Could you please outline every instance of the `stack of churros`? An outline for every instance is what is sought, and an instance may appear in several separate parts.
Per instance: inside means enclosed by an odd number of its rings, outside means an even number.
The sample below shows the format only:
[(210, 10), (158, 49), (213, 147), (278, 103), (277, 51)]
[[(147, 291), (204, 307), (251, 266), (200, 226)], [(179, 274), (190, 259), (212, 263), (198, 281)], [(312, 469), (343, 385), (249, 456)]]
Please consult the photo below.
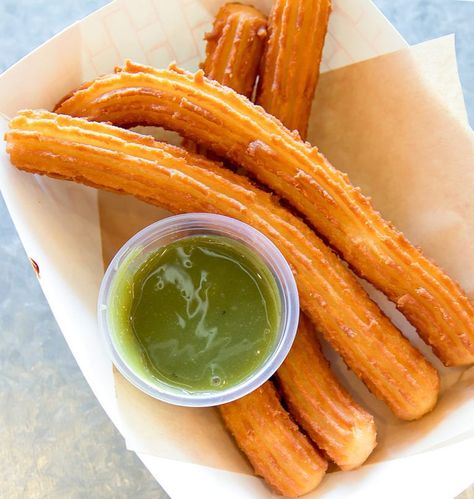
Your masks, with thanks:
[[(364, 384), (402, 420), (416, 420), (434, 408), (440, 388), (436, 369), (417, 351), (368, 296), (341, 258), (357, 273), (386, 294), (446, 365), (459, 366), (474, 363), (474, 309), (462, 289), (372, 208), (370, 201), (305, 140), (330, 11), (330, 0), (275, 0), (269, 18), (250, 5), (226, 4), (218, 11), (212, 31), (206, 35), (206, 59), (194, 75), (172, 66), (168, 69), (156, 69), (127, 61), (123, 67), (81, 86), (63, 99), (53, 112), (25, 110), (12, 120), (6, 138), (12, 164), (19, 169), (131, 195), (175, 212), (214, 212), (234, 217), (260, 230), (276, 244), (290, 264), (298, 286), (302, 313), (295, 343), (276, 375), (253, 393), (219, 408), (223, 421), (254, 468), (278, 494), (297, 497), (315, 488), (323, 478), (330, 460), (346, 471), (362, 465), (377, 444), (374, 418), (340, 385), (323, 355), (317, 334), (322, 334)], [(179, 132), (186, 140), (183, 149), (123, 129), (135, 125), (157, 125)], [(211, 159), (218, 156), (256, 178), (265, 189)], [(213, 155), (210, 159), (195, 153), (192, 143)], [(268, 190), (283, 198), (293, 209), (284, 208)]]

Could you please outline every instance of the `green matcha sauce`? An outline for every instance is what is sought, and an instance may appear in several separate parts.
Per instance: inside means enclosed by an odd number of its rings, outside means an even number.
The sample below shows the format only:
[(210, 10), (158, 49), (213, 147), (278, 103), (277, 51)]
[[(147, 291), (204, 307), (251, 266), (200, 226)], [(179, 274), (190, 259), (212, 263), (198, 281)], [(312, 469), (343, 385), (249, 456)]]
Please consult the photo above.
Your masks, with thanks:
[(253, 373), (269, 356), (275, 344), (280, 320), (281, 303), (275, 279), (263, 262), (243, 245), (223, 236), (190, 236), (164, 247), (149, 255), (145, 262), (134, 272), (119, 269), (112, 288), (112, 299), (108, 314), (121, 356), (139, 376), (153, 383), (160, 382), (189, 391), (216, 391), (236, 385)]

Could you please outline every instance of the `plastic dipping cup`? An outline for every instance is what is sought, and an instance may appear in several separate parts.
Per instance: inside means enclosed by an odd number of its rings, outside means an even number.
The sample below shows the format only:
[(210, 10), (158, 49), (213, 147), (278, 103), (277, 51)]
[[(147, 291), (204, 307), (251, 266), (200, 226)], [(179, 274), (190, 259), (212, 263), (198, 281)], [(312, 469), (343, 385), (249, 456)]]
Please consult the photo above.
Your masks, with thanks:
[[(98, 302), (98, 313), (99, 327), (107, 342), (113, 362), (117, 368), (126, 379), (142, 391), (155, 398), (175, 405), (199, 407), (219, 405), (235, 400), (253, 391), (270, 378), (282, 363), (287, 355), (295, 338), (299, 317), (299, 302), (296, 284), (290, 267), (276, 246), (263, 234), (246, 224), (232, 218), (214, 214), (196, 213), (168, 217), (149, 226), (132, 237), (117, 253), (107, 269), (101, 285)], [(115, 281), (119, 272), (122, 279), (124, 275), (132, 277), (137, 270), (153, 253), (165, 246), (191, 236), (222, 236), (243, 245), (257, 257), (268, 269), (275, 281), (280, 300), (281, 317), (272, 350), (259, 367), (239, 383), (216, 391), (197, 391), (185, 390), (160, 380), (151, 380), (138, 373), (127, 359), (127, 354), (117, 340), (109, 312)]]

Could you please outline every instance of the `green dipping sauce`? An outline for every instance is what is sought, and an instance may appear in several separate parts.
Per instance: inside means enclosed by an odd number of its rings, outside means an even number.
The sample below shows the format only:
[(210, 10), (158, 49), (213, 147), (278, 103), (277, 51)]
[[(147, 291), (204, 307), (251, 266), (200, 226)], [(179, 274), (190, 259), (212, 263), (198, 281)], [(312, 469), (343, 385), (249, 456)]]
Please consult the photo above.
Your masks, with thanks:
[(151, 383), (161, 383), (192, 392), (201, 391), (206, 392), (226, 389), (243, 381), (264, 363), (274, 348), (280, 324), (281, 303), (275, 279), (262, 260), (245, 246), (231, 239), (220, 236), (189, 236), (152, 252), (136, 271), (130, 272), (131, 265), (124, 261), (115, 278), (111, 290), (111, 300), (108, 315), (117, 348), (123, 359), (137, 375)]

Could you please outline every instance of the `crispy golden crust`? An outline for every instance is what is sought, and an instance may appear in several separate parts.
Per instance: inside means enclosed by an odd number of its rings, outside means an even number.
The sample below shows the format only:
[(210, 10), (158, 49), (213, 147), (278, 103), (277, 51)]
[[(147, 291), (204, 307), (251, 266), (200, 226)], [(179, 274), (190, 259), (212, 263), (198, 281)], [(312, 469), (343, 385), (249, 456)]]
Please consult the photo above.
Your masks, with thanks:
[(280, 389), (288, 406), (289, 412), (317, 445), (343, 470), (353, 469), (361, 465), (368, 457), (376, 445), (376, 429), (372, 416), (359, 406), (335, 379), (327, 361), (323, 355), (311, 325), (306, 316), (301, 316), (297, 335), (289, 355), (277, 372), (276, 377)]
[[(322, 353), (309, 319), (302, 315), (294, 344), (287, 358), (276, 374), (276, 378), (291, 414), (311, 438), (343, 471), (359, 467), (371, 453), (376, 444), (376, 428), (372, 416), (359, 406), (337, 381)], [(269, 22), (270, 35), (262, 63), (257, 102), (289, 128), (298, 130), (303, 139), (306, 135), (311, 106), (319, 74), (319, 68), (330, 9), (330, 0), (275, 0)]]
[[(361, 465), (376, 445), (376, 431), (373, 418), (355, 403), (351, 396), (341, 387), (331, 370), (328, 363), (320, 351), (319, 343), (315, 335), (310, 335), (310, 324), (308, 318), (302, 317), (293, 351), (282, 367), (281, 376), (276, 375), (289, 406), (290, 412), (305, 429), (314, 442), (327, 453), (330, 458), (343, 469), (352, 469)], [(239, 44), (246, 44), (241, 37), (234, 35), (239, 30), (230, 28), (228, 19), (238, 14), (246, 20), (249, 7), (238, 4), (228, 4), (219, 11), (214, 26), (214, 36), (207, 43), (207, 58), (202, 67), (207, 76), (242, 93), (243, 84), (232, 85), (225, 76), (228, 72), (246, 77), (247, 73), (238, 69), (247, 58), (244, 54), (248, 52), (257, 63), (253, 65), (252, 83), (256, 80), (258, 63), (262, 54), (240, 49)], [(216, 43), (225, 46), (228, 42), (237, 46), (234, 50), (242, 53), (243, 57), (227, 57), (228, 50), (216, 50)], [(252, 85), (248, 85), (248, 91), (244, 94), (250, 98)], [(236, 439), (239, 440), (239, 434), (235, 434)], [(259, 458), (265, 460), (264, 455)]]
[(128, 62), (123, 71), (100, 79), (75, 93), (58, 108), (58, 112), (126, 125), (138, 123), (158, 124), (179, 132), (232, 162), (245, 168), (261, 181), (292, 203), (344, 258), (359, 275), (365, 278), (386, 294), (417, 329), (420, 335), (446, 365), (466, 365), (474, 362), (474, 308), (462, 290), (442, 270), (429, 260), (375, 210), (359, 190), (351, 185), (346, 175), (334, 169), (317, 150), (283, 127), (279, 121), (231, 90), (204, 78), (200, 74), (192, 75), (178, 69), (158, 70)]
[(331, 6), (330, 0), (274, 0), (268, 24), (269, 35), (262, 62), (256, 102), (272, 115), (276, 117), (290, 130), (298, 130), (302, 138), (306, 138), (309, 118), (312, 103), (319, 75), (319, 70)]
[(220, 406), (219, 410), (227, 427), (233, 435), (240, 449), (245, 453), (257, 474), (263, 477), (276, 492), (284, 496), (295, 497), (306, 493), (314, 489), (320, 482), (324, 475), (327, 468), (327, 463), (299, 430), (282, 407), (274, 387), (271, 382), (267, 382), (252, 393), (231, 403)]
[(249, 224), (268, 236), (280, 249), (292, 268), (298, 286), (302, 308), (340, 353), (354, 372), (363, 379), (372, 392), (387, 403), (398, 416), (404, 419), (416, 419), (432, 409), (436, 402), (439, 389), (438, 373), (399, 332), (383, 314), (337, 257), (304, 223), (279, 205), (270, 195), (256, 188), (246, 179), (229, 171), (215, 163), (175, 147), (156, 142), (151, 138), (106, 125), (40, 111), (25, 111), (10, 122), (10, 131), (6, 134), (7, 148), (13, 164), (23, 170), (73, 180), (104, 189), (128, 193), (153, 204), (178, 212), (213, 212), (231, 216)]
[(262, 13), (252, 6), (235, 3), (227, 3), (220, 8), (215, 18), (212, 31), (205, 35), (206, 45), (206, 58), (201, 67), (207, 77), (233, 89), (240, 94), (251, 97), (257, 76), (267, 34), (267, 19)]

